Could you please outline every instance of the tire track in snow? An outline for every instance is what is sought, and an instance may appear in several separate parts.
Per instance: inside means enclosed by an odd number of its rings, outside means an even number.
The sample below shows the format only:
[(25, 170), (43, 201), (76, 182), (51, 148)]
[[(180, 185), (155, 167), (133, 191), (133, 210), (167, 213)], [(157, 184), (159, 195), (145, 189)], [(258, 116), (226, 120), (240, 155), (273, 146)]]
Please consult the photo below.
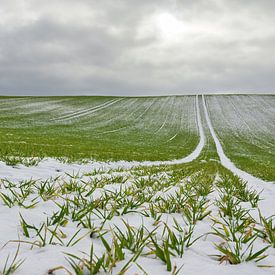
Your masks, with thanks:
[[(135, 167), (143, 166), (147, 166), (170, 165), (181, 164), (190, 162), (196, 159), (200, 155), (203, 148), (205, 144), (205, 136), (201, 119), (199, 104), (198, 95), (196, 97), (196, 117), (197, 125), (199, 132), (199, 137), (200, 139), (198, 144), (194, 151), (184, 158), (166, 161), (145, 161), (141, 162), (137, 161), (128, 161), (106, 162), (94, 162), (87, 164), (82, 165), (74, 164), (70, 165), (61, 163), (56, 160), (51, 158), (43, 160), (43, 162), (36, 167), (21, 167), (17, 170), (17, 174), (18, 178), (22, 178), (22, 176), (27, 179), (31, 177), (37, 178), (41, 178), (41, 174), (47, 175), (58, 174), (56, 171), (60, 168), (64, 172), (68, 171), (68, 172), (85, 170), (90, 171), (92, 167), (100, 168), (104, 167), (117, 168), (121, 167), (127, 169), (131, 169)], [(3, 176), (7, 177), (12, 177), (13, 172), (13, 168), (0, 161), (0, 177), (2, 176), (1, 172), (5, 170)]]
[(10, 108), (19, 108), (22, 106), (18, 106), (14, 105), (17, 103), (21, 103), (23, 100), (23, 102), (27, 101), (27, 102), (31, 99), (23, 97), (21, 98), (0, 98), (0, 106), (4, 106), (0, 108), (2, 109), (0, 110), (10, 110)]
[[(162, 130), (162, 129), (165, 125), (168, 119), (168, 117), (170, 114), (171, 113), (167, 112), (165, 119), (162, 124), (154, 133), (155, 134), (156, 134), (160, 131)], [(174, 102), (173, 103), (174, 105)]]
[[(191, 131), (192, 127), (191, 123), (192, 123), (190, 118), (189, 118), (182, 115), (187, 115), (183, 112), (181, 116), (180, 131), (180, 132), (183, 131), (186, 133), (186, 127), (187, 129), (187, 137), (188, 137), (185, 141), (183, 145), (187, 144), (192, 137), (191, 136)], [(196, 100), (192, 102), (193, 106), (194, 112), (196, 115)], [(196, 124), (196, 125), (198, 125), (198, 121), (197, 114), (195, 118)], [(185, 123), (184, 117), (185, 118), (187, 122), (187, 126)], [(199, 130), (197, 126), (197, 131)], [(189, 111), (188, 116), (190, 113)], [(199, 108), (198, 108), (199, 110), (201, 109)], [(186, 102), (186, 97), (185, 100)]]
[(99, 135), (111, 133), (117, 132), (121, 131), (125, 129), (129, 129), (135, 127), (140, 120), (140, 118), (144, 116), (156, 101), (156, 99), (154, 99), (150, 104), (139, 116), (135, 118), (133, 123), (131, 124), (133, 125), (128, 125), (120, 127), (115, 129), (104, 131), (100, 133), (97, 134)]
[[(205, 144), (205, 136), (202, 124), (200, 112), (199, 101), (198, 95), (196, 95), (196, 105), (195, 103), (196, 109), (196, 121), (200, 139), (198, 144), (194, 151), (192, 152), (187, 156), (183, 158), (179, 159), (164, 161), (147, 161), (139, 162), (135, 161), (131, 162), (124, 162), (125, 164), (127, 163), (127, 166), (132, 164), (131, 168), (132, 167), (143, 166), (152, 166), (165, 165), (169, 165), (180, 164), (190, 162), (194, 160), (200, 155), (203, 148)], [(137, 117), (137, 119), (141, 118), (151, 107), (155, 101), (153, 101), (140, 116)]]
[[(182, 112), (182, 101), (180, 100), (174, 100), (173, 105), (173, 109), (169, 115), (170, 115), (169, 120), (169, 122), (170, 126), (174, 126), (170, 129), (169, 135), (164, 142), (164, 143), (168, 143), (173, 140), (181, 133), (182, 129), (183, 116), (181, 110)], [(188, 135), (190, 132), (190, 128), (189, 126), (190, 120), (188, 120), (188, 124), (187, 127), (183, 128), (185, 129), (184, 133), (186, 134), (186, 128), (188, 131)], [(164, 123), (159, 129), (158, 131), (162, 129), (165, 123), (167, 122), (168, 116), (167, 116)], [(187, 139), (183, 145), (185, 145), (188, 139)], [(176, 99), (176, 97), (173, 98)], [(188, 137), (190, 137), (189, 134)]]
[[(137, 103), (137, 99), (131, 100), (130, 99), (130, 103), (128, 99), (123, 101), (123, 104), (117, 104), (114, 109), (116, 109), (112, 112), (108, 112), (108, 109), (105, 113), (99, 114), (95, 117), (93, 117), (93, 122), (91, 125), (90, 120), (82, 121), (80, 126), (84, 127), (85, 126), (84, 130), (85, 129), (93, 130), (96, 133), (102, 133), (102, 129), (109, 128), (107, 127), (111, 126), (116, 123), (117, 120), (125, 120), (126, 114), (128, 114), (128, 116), (132, 117), (132, 114), (139, 109), (139, 107)], [(116, 116), (112, 115), (116, 112)], [(130, 115), (128, 112), (131, 111)], [(119, 109), (117, 112), (117, 108)], [(134, 106), (133, 108), (131, 107)]]
[[(182, 116), (187, 113), (183, 112), (180, 116), (180, 122), (178, 131), (172, 136), (165, 141), (165, 143), (168, 143), (173, 140), (179, 135), (180, 135), (183, 130), (184, 132), (187, 137), (185, 140), (185, 142), (180, 145), (183, 146), (184, 146), (189, 143), (190, 139), (192, 138), (190, 134), (191, 134), (192, 125), (191, 124), (195, 122), (193, 121), (187, 117)], [(198, 100), (194, 99), (192, 103), (194, 111), (197, 131), (197, 132), (199, 135), (198, 120), (196, 101)], [(185, 121), (187, 121), (187, 124), (185, 124)], [(199, 106), (198, 109), (200, 110)], [(186, 102), (186, 97), (185, 100)], [(190, 114), (189, 112), (188, 115)], [(186, 120), (183, 119), (185, 118)], [(187, 128), (187, 132), (186, 130)], [(197, 99), (197, 96), (196, 97)]]
[[(166, 165), (170, 165), (181, 164), (190, 162), (194, 160), (200, 155), (203, 148), (205, 144), (205, 136), (202, 124), (200, 112), (199, 101), (198, 95), (196, 95), (196, 105), (195, 103), (196, 109), (196, 121), (198, 129), (200, 139), (198, 144), (194, 151), (192, 152), (187, 156), (183, 158), (165, 161), (147, 161), (139, 162), (135, 161), (131, 162), (124, 162), (127, 163), (132, 163), (132, 167), (143, 166), (151, 166)], [(151, 107), (152, 105), (155, 101), (144, 111), (144, 113), (137, 118), (139, 118), (145, 114)], [(170, 139), (171, 140), (175, 138), (178, 134), (178, 133)]]
[(196, 95), (196, 117), (197, 125), (199, 132), (199, 137), (200, 139), (198, 144), (194, 151), (184, 158), (167, 161), (151, 161), (137, 162), (136, 161), (134, 166), (149, 166), (166, 165), (170, 165), (181, 164), (190, 162), (194, 160), (200, 155), (203, 148), (205, 144), (205, 136), (202, 124), (200, 112), (198, 95)]
[(260, 179), (255, 177), (252, 175), (236, 167), (235, 165), (225, 154), (221, 144), (216, 134), (214, 129), (210, 118), (208, 112), (204, 96), (202, 94), (202, 99), (205, 117), (209, 129), (212, 137), (215, 143), (217, 151), (218, 154), (222, 165), (231, 171), (235, 174), (248, 181), (254, 180), (255, 181), (263, 183), (266, 183), (266, 181)]
[(268, 216), (274, 214), (274, 204), (275, 184), (271, 182), (267, 182), (252, 175), (236, 167), (235, 165), (225, 154), (221, 144), (216, 134), (209, 116), (204, 96), (202, 94), (202, 99), (205, 117), (209, 129), (212, 137), (215, 143), (218, 155), (220, 159), (222, 165), (236, 175), (247, 182), (249, 187), (251, 187), (259, 192), (262, 192), (262, 197), (265, 199), (259, 202), (259, 208), (265, 211), (264, 215)]
[(168, 142), (171, 141), (177, 137), (178, 133), (175, 134), (175, 135), (168, 140)]
[(208, 113), (208, 112), (204, 96), (202, 94), (202, 99), (205, 117), (206, 121), (212, 137), (215, 143), (217, 151), (218, 154), (222, 165), (231, 171), (235, 174), (239, 176), (248, 178), (252, 179), (256, 179), (261, 181), (263, 182), (265, 182), (261, 180), (256, 178), (248, 173), (245, 172), (237, 168), (234, 164), (225, 154), (221, 144), (218, 138), (214, 129)]
[(124, 99), (122, 98), (118, 99), (113, 99), (96, 106), (75, 112), (71, 114), (65, 115), (54, 119), (52, 120), (59, 121), (65, 121), (82, 117), (83, 116), (89, 115), (95, 112), (108, 107)]

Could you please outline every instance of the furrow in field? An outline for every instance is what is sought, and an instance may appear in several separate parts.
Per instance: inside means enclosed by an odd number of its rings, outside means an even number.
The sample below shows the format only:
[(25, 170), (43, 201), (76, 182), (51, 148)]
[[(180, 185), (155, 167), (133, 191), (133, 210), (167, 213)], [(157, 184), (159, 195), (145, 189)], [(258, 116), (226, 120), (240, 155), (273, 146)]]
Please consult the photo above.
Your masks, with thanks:
[(171, 140), (175, 139), (178, 134), (177, 132), (175, 135), (171, 137), (168, 141), (173, 141)]
[(181, 111), (182, 105), (180, 101), (176, 101), (178, 102), (175, 102), (175, 109), (172, 113), (171, 115), (171, 119), (169, 120), (170, 128), (174, 131), (169, 131), (169, 135), (166, 140), (165, 142), (167, 143), (171, 141), (177, 136), (179, 135), (181, 128), (181, 120), (182, 116), (181, 115)]
[[(256, 146), (264, 148), (274, 146), (274, 144), (269, 142), (266, 138), (260, 138), (263, 136), (270, 135), (270, 131), (275, 133), (274, 129), (274, 125), (273, 121), (268, 121), (270, 115), (266, 113), (264, 115), (265, 107), (261, 104), (263, 103), (262, 98), (258, 98), (256, 103), (254, 100), (255, 96), (245, 96), (248, 98), (240, 98), (235, 96), (233, 97), (229, 97), (229, 102), (232, 106), (237, 117), (238, 124), (244, 124), (247, 130), (240, 134), (242, 134), (249, 138), (251, 143), (255, 144)], [(247, 114), (251, 114), (248, 117)]]
[[(134, 128), (140, 130), (145, 129), (146, 132), (152, 136), (152, 135), (156, 137), (155, 133), (157, 129), (161, 127), (159, 126), (167, 115), (167, 114), (172, 113), (170, 110), (173, 109), (174, 103), (174, 97), (167, 97), (165, 98), (159, 98), (157, 102), (152, 107), (141, 120), (139, 120), (135, 123), (133, 125)], [(159, 138), (160, 136), (161, 135), (156, 136)], [(170, 129), (171, 130), (172, 126)]]
[(27, 102), (31, 99), (25, 97), (23, 98), (0, 98), (0, 102), (1, 110), (8, 110), (12, 107), (13, 108), (19, 107), (18, 108), (22, 105), (18, 104), (21, 103)]
[[(129, 161), (109, 162), (108, 165), (110, 165), (116, 167), (123, 167), (128, 169), (139, 166), (148, 166), (169, 165), (180, 164), (190, 162), (197, 158), (200, 154), (205, 144), (205, 137), (201, 119), (198, 96), (196, 96), (196, 122), (199, 134), (199, 142), (196, 147), (194, 151), (187, 156), (183, 158), (179, 159), (163, 161)], [(36, 169), (40, 169), (42, 168), (31, 167), (31, 169), (30, 170), (27, 166), (23, 169), (22, 167), (22, 172), (25, 171), (25, 172), (29, 170), (33, 173)], [(58, 166), (58, 165), (55, 164), (52, 168), (52, 169), (56, 170)], [(105, 166), (106, 164), (97, 162), (99, 164), (97, 165)], [(8, 167), (3, 163), (2, 162), (2, 167)], [(76, 165), (80, 170), (81, 166), (82, 165)], [(147, 106), (146, 110), (148, 111), (149, 109)], [(152, 106), (152, 103), (149, 105)], [(145, 112), (142, 113), (145, 114)], [(63, 166), (63, 164), (60, 165)]]
[(239, 131), (240, 126), (234, 131), (234, 135), (235, 134), (240, 138), (245, 135), (249, 139), (251, 143), (260, 148), (264, 148), (263, 144), (263, 140), (259, 142), (259, 137), (256, 135), (251, 126), (243, 117), (240, 111), (241, 109), (243, 109), (238, 106), (237, 105), (234, 99), (235, 98), (229, 97), (227, 103), (229, 107), (231, 105), (234, 112), (229, 112), (235, 115), (235, 117), (234, 121), (238, 121), (239, 126), (240, 125), (243, 125), (244, 130), (243, 133)]
[(167, 121), (169, 114), (168, 112), (167, 114), (164, 121), (160, 127), (155, 131), (155, 135), (156, 134), (160, 131), (161, 131), (161, 130), (165, 125)]
[[(266, 96), (262, 97), (249, 96), (253, 105), (255, 108), (252, 107), (253, 112), (256, 111), (256, 113), (252, 115), (253, 122), (253, 126), (257, 131), (259, 134), (258, 138), (261, 144), (266, 144), (269, 148), (273, 148), (274, 150), (275, 145), (274, 141), (275, 131), (274, 117), (275, 117), (274, 105), (275, 101), (274, 102), (275, 97)], [(250, 105), (250, 103), (247, 104)]]
[(199, 106), (199, 102), (198, 95), (196, 97), (196, 115), (197, 125), (199, 132), (199, 138), (200, 138), (199, 142), (197, 146), (193, 152), (187, 156), (181, 159), (174, 160), (168, 161), (145, 162), (142, 163), (142, 165), (152, 166), (157, 165), (169, 165), (180, 164), (190, 162), (196, 159), (200, 154), (205, 144), (205, 136), (202, 124)]
[(72, 106), (64, 106), (61, 114), (57, 114), (59, 115), (55, 117), (54, 116), (52, 120), (56, 120), (57, 121), (72, 117), (76, 115), (81, 114), (84, 112), (95, 109), (105, 104), (114, 100), (115, 99), (110, 99), (112, 100), (108, 100), (101, 102), (103, 101), (97, 102), (97, 100), (95, 106), (90, 106), (90, 102), (89, 101), (89, 105), (82, 105), (82, 103), (79, 107), (78, 103), (76, 106), (73, 106), (73, 101), (72, 104), (71, 102)]
[(62, 102), (67, 100), (65, 99), (59, 99), (43, 98), (45, 97), (39, 98), (35, 98), (29, 97), (31, 98), (27, 98), (14, 100), (4, 101), (7, 103), (3, 103), (0, 98), (0, 106), (2, 106), (0, 110), (0, 113), (4, 111), (7, 115), (9, 113), (5, 111), (9, 111), (12, 107), (13, 113), (13, 114), (16, 113), (24, 115), (32, 114), (33, 113), (50, 112), (57, 108), (58, 107), (60, 107)]
[[(103, 160), (119, 160), (124, 159), (129, 161), (133, 160), (140, 161), (164, 161), (182, 158), (194, 150), (199, 142), (199, 132), (196, 120), (196, 96), (190, 96), (186, 97), (164, 97), (142, 98), (123, 98), (117, 103), (113, 100), (107, 103), (107, 98), (66, 98), (67, 102), (61, 103), (60, 115), (64, 115), (66, 108), (78, 110), (73, 117), (82, 115), (77, 119), (73, 119), (71, 115), (66, 117), (65, 123), (50, 120), (57, 112), (53, 111), (21, 116), (17, 113), (14, 117), (10, 111), (8, 117), (3, 119), (2, 131), (4, 135), (3, 144), (11, 141), (13, 145), (7, 146), (10, 156), (18, 156), (14, 148), (24, 149), (24, 156), (28, 157), (39, 148), (46, 157), (65, 157), (77, 159), (81, 158)], [(35, 98), (29, 102), (34, 105), (42, 108), (40, 99)], [(65, 145), (70, 145), (70, 149), (66, 150), (58, 144), (64, 138)], [(94, 109), (84, 116), (84, 110), (89, 106)], [(39, 154), (33, 153), (39, 158)], [(32, 136), (35, 131), (36, 137)], [(50, 146), (45, 145), (48, 141)], [(2, 150), (6, 155), (4, 147)], [(82, 107), (81, 113), (78, 111)], [(155, 133), (158, 128), (159, 132)]]
[[(119, 108), (122, 112), (113, 112), (117, 114), (116, 115), (115, 117), (112, 112), (104, 112), (103, 117), (99, 115), (95, 118), (94, 119), (93, 124), (88, 126), (92, 129), (97, 132), (98, 135), (115, 132), (121, 131), (124, 128), (128, 127), (129, 121), (131, 121), (131, 119), (135, 119), (135, 113), (139, 111), (142, 107), (137, 103), (138, 99), (135, 99), (130, 101), (131, 100), (124, 101), (124, 104)], [(122, 126), (118, 128), (107, 130), (101, 130), (111, 127), (114, 125), (122, 121), (127, 124), (126, 126)]]
[[(159, 107), (158, 106), (158, 102), (157, 102), (159, 99), (154, 98), (145, 109), (146, 110), (143, 110), (141, 114), (138, 114), (138, 116), (134, 117), (133, 120), (129, 120), (129, 116), (126, 114), (124, 114), (125, 119), (124, 120), (123, 126), (117, 128), (104, 131), (99, 133), (99, 135), (110, 133), (118, 132), (126, 130), (128, 131), (130, 130), (134, 130), (134, 128), (139, 127), (139, 124), (142, 123), (142, 128), (144, 128), (144, 126), (148, 127), (150, 130), (149, 132), (151, 132), (151, 126), (150, 125), (152, 121), (151, 116), (146, 114), (153, 108), (154, 105), (154, 109)], [(152, 111), (155, 117), (157, 117), (156, 114), (156, 110)], [(131, 112), (131, 116), (139, 110), (140, 108), (135, 111), (136, 112)], [(163, 110), (165, 106), (165, 104), (163, 104)], [(149, 119), (148, 123), (147, 124), (148, 117)], [(126, 121), (126, 126), (125, 124)]]
[(268, 133), (271, 131), (274, 135), (275, 133), (275, 127), (274, 123), (275, 111), (274, 105), (275, 101), (275, 97), (273, 96), (250, 96), (252, 95), (248, 96), (249, 101), (243, 101), (239, 103), (241, 103), (246, 102), (245, 107), (247, 110), (247, 114), (252, 113), (248, 111), (253, 111), (253, 116), (248, 117), (250, 118), (250, 119), (253, 123), (254, 127), (258, 129), (260, 132), (264, 131)]
[(151, 103), (142, 114), (137, 117), (137, 119), (138, 119), (144, 116), (156, 101), (156, 99), (151, 102)]
[[(163, 129), (167, 122), (168, 118), (171, 113), (167, 111), (167, 113), (163, 122), (160, 126), (154, 133), (157, 134), (158, 133)], [(175, 99), (174, 96), (173, 99)], [(174, 104), (174, 103), (175, 102), (171, 103)]]
[(122, 100), (122, 98), (118, 99), (113, 99), (98, 105), (93, 107), (82, 110), (80, 110), (71, 114), (62, 116), (54, 119), (54, 120), (61, 121), (65, 121), (82, 117), (88, 115), (89, 115), (97, 111), (101, 110), (110, 106)]
[[(196, 104), (195, 103), (194, 97), (183, 98), (181, 97), (167, 97), (163, 98), (159, 98), (155, 99), (151, 102), (147, 102), (147, 106), (145, 110), (134, 118), (130, 119), (126, 112), (124, 112), (125, 118), (119, 116), (114, 117), (110, 126), (118, 124), (119, 127), (104, 130), (96, 135), (115, 133), (128, 135), (130, 131), (142, 131), (146, 130), (146, 134), (149, 139), (157, 138), (161, 142), (164, 144), (173, 140), (181, 134), (185, 134), (183, 141), (185, 142), (179, 146), (182, 146), (190, 140), (190, 131), (194, 132), (195, 118), (193, 120), (193, 112), (196, 117), (196, 107), (193, 109)], [(166, 125), (166, 127), (162, 121), (169, 121)], [(161, 132), (155, 138), (157, 131)], [(190, 107), (190, 102), (194, 103)], [(157, 130), (155, 129), (157, 125)]]
[[(165, 138), (163, 143), (169, 143), (177, 138), (177, 140), (181, 139), (182, 141), (180, 144), (181, 147), (183, 147), (191, 141), (189, 140), (193, 137), (192, 133), (197, 132), (199, 135), (199, 130), (197, 125), (196, 110), (196, 97), (175, 97), (174, 100), (173, 105), (170, 106), (170, 111), (166, 110), (168, 115), (165, 118), (164, 122), (161, 126), (157, 131), (159, 137)], [(195, 100), (192, 99), (195, 98)], [(192, 116), (195, 115), (195, 117)], [(153, 133), (156, 134), (156, 132)]]
[[(190, 108), (188, 113), (183, 111), (182, 112), (180, 120), (180, 133), (183, 132), (185, 133), (187, 137), (182, 145), (183, 146), (188, 143), (191, 137), (191, 132), (194, 125), (194, 122), (192, 121), (195, 121), (195, 125), (197, 126), (197, 132), (199, 132), (198, 127), (198, 122), (196, 112), (196, 99), (191, 105), (191, 101), (188, 105), (189, 107)], [(191, 120), (189, 116), (191, 116), (191, 114), (195, 114), (195, 118)], [(200, 109), (198, 106), (199, 111), (200, 113)], [(192, 110), (193, 108), (194, 112), (190, 110)], [(187, 99), (186, 97), (185, 99)], [(186, 130), (187, 128), (187, 132)], [(192, 106), (192, 109), (191, 107)]]
[[(93, 124), (93, 128), (97, 130), (96, 135), (101, 135), (109, 133), (119, 132), (127, 129), (128, 130), (133, 127), (137, 121), (141, 120), (142, 118), (148, 111), (152, 106), (155, 103), (156, 99), (153, 99), (151, 102), (145, 101), (145, 105), (135, 101), (129, 104), (129, 99), (124, 101), (123, 106), (117, 110), (111, 109), (104, 115), (111, 117), (107, 119), (105, 118), (99, 120), (99, 125), (94, 128), (94, 122)], [(131, 104), (135, 103), (134, 106), (135, 107), (131, 108)], [(113, 128), (108, 129), (109, 125)], [(114, 113), (116, 114), (114, 117)]]

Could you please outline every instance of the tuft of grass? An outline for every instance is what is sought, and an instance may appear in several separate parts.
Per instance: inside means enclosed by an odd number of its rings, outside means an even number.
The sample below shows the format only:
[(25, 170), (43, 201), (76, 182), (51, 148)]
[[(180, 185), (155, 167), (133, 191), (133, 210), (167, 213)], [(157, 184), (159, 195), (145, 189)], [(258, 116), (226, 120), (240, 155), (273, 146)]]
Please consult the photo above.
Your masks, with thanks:
[(221, 238), (222, 242), (219, 244), (215, 244), (216, 249), (222, 254), (214, 255), (220, 262), (227, 262), (234, 265), (239, 264), (243, 262), (253, 261), (257, 262), (262, 260), (268, 256), (264, 254), (270, 246), (266, 246), (261, 249), (255, 251), (254, 246), (255, 241), (258, 237), (258, 234), (255, 234), (253, 229), (255, 225), (252, 225), (250, 220), (246, 220), (240, 221), (232, 219), (227, 220), (223, 217), (221, 222), (216, 222), (220, 227), (213, 227), (213, 234)]
[(259, 213), (260, 217), (260, 221), (262, 226), (263, 226), (263, 229), (254, 228), (254, 229), (264, 241), (268, 242), (274, 249), (275, 247), (275, 227), (274, 216), (273, 216), (266, 218), (261, 215), (261, 213)]
[(10, 255), (8, 255), (5, 261), (5, 263), (2, 271), (0, 271), (0, 274), (7, 275), (9, 275), (13, 273), (18, 270), (23, 263), (24, 263), (25, 259), (18, 259), (20, 247), (20, 243), (18, 243), (17, 249), (12, 259), (10, 261)]

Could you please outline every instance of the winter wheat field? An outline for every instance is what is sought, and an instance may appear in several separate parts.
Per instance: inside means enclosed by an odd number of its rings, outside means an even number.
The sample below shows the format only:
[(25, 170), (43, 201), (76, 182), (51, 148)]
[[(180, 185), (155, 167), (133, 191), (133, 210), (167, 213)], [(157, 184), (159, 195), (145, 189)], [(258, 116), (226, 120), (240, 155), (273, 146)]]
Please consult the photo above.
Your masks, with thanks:
[(275, 274), (275, 96), (237, 95), (149, 97), (128, 98), (118, 97), (0, 97), (0, 274), (189, 274), (243, 274)]

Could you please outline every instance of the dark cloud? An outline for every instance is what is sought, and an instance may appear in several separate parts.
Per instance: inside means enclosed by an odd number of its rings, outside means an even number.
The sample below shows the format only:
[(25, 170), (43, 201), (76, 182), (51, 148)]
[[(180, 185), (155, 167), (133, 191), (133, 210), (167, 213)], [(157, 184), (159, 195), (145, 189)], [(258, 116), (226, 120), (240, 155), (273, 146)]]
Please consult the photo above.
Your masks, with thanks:
[(95, 1), (81, 0), (77, 1), (67, 0), (51, 1), (33, 0), (21, 1), (17, 0), (9, 1), (0, 0), (0, 94), (31, 94), (35, 95), (50, 94), (119, 94), (124, 95), (145, 94), (172, 94), (205, 92), (274, 92), (275, 80), (273, 76), (275, 67), (274, 46), (275, 38), (274, 15), (275, 3), (267, 0), (259, 1), (215, 0), (181, 1), (109, 0)]

